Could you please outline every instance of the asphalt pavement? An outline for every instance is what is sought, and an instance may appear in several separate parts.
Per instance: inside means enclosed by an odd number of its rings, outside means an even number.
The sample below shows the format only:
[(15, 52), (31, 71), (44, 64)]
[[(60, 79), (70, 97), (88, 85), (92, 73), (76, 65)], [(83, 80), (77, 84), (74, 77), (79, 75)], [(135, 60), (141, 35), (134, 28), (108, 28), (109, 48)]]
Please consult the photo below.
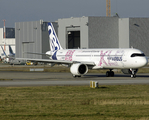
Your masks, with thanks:
[(133, 84), (149, 84), (149, 74), (137, 74), (137, 77), (135, 78), (131, 78), (130, 75), (119, 74), (115, 74), (115, 76), (113, 77), (106, 77), (105, 74), (97, 73), (89, 73), (81, 77), (75, 78), (70, 74), (72, 73), (62, 73), (44, 72), (26, 72), (4, 71), (0, 71), (0, 85), (1, 87), (10, 86), (56, 86), (75, 85), (89, 85), (90, 83), (90, 81), (96, 81), (100, 84), (98, 85), (114, 85)]

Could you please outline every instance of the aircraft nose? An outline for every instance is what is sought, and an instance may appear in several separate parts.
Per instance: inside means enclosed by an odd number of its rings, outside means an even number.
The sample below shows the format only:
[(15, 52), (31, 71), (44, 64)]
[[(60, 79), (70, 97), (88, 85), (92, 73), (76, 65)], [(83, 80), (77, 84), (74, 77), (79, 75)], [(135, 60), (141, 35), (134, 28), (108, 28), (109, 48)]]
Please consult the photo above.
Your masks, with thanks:
[(145, 56), (142, 60), (141, 58), (141, 63), (142, 67), (147, 65), (148, 64), (148, 60)]

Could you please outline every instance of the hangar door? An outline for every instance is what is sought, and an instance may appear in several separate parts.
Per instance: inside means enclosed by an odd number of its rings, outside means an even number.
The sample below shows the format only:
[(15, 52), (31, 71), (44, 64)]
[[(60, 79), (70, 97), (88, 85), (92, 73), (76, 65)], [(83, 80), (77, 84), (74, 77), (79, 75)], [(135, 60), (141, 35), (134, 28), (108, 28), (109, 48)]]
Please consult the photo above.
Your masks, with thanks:
[(81, 47), (80, 44), (80, 27), (70, 27), (72, 28), (67, 28), (67, 38), (66, 36), (67, 40), (66, 43), (66, 47), (69, 49), (80, 48)]
[(33, 50), (33, 46), (34, 42), (22, 42), (22, 54), (23, 56), (21, 57), (26, 58), (32, 58), (33, 54), (27, 54), (27, 52), (33, 52), (32, 48)]

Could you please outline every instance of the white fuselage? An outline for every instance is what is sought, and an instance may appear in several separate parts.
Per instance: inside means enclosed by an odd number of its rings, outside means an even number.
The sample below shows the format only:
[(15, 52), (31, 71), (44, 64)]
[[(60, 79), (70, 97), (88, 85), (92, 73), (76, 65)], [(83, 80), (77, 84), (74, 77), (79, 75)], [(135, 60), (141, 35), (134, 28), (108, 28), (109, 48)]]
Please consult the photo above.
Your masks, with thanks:
[[(93, 62), (96, 64), (91, 68), (94, 69), (99, 69), (103, 68), (110, 69), (119, 68), (121, 69), (138, 68), (142, 67), (146, 65), (148, 61), (143, 52), (137, 49), (112, 49), (108, 48), (110, 49), (73, 49), (59, 50), (53, 53), (52, 54), (52, 59), (55, 60), (73, 61), (86, 62)], [(134, 55), (134, 56), (131, 55), (135, 54)]]

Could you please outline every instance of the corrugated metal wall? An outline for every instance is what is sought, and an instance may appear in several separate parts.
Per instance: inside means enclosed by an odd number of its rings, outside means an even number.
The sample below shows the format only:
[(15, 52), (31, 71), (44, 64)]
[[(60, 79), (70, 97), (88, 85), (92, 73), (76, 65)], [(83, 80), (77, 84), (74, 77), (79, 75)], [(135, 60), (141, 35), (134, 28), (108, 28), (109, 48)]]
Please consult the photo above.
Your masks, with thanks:
[(16, 57), (31, 58), (42, 58), (42, 56), (38, 56), (33, 54), (27, 54), (24, 52), (29, 52), (40, 53), (42, 52), (41, 45), (41, 26), (40, 21), (36, 21), (32, 22), (19, 22), (15, 24), (16, 34)]
[(149, 45), (149, 18), (129, 18), (129, 25), (130, 33), (129, 31), (130, 41), (130, 46), (134, 46), (132, 47), (142, 50), (148, 57), (149, 55), (149, 49), (148, 51)]
[[(41, 40), (42, 44), (42, 53), (45, 53), (50, 50), (49, 41), (48, 27), (48, 22), (43, 22), (42, 27), (42, 42)], [(42, 56), (43, 59), (47, 59), (47, 57), (46, 56)]]
[(122, 18), (120, 19), (119, 20), (119, 48), (129, 48), (130, 47), (129, 42), (129, 18)]
[(15, 33), (16, 39), (16, 57), (18, 58), (22, 57), (20, 58), (36, 58), (40, 59), (43, 58), (47, 58), (47, 57), (39, 55), (33, 54), (27, 54), (24, 52), (40, 53), (44, 53), (49, 50), (50, 50), (49, 45), (49, 39), (47, 27), (47, 22), (37, 21), (33, 21), (31, 22), (19, 22), (15, 23), (15, 27), (16, 35)]
[(114, 17), (89, 17), (89, 48), (118, 48), (119, 46), (119, 42), (118, 25), (118, 19), (120, 18)]

